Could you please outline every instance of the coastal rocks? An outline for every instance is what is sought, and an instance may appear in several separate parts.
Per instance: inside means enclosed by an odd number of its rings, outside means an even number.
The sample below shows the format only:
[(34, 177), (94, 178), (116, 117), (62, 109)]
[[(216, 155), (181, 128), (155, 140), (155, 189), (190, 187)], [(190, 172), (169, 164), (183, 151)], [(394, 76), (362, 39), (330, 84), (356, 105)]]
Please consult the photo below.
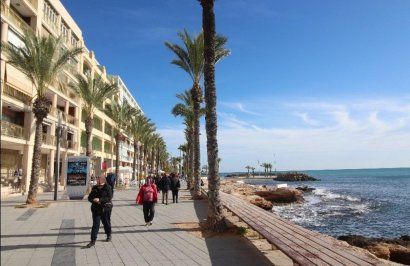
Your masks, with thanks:
[(296, 189), (300, 190), (304, 192), (311, 192), (316, 189), (314, 188), (313, 188), (306, 186), (302, 186), (304, 187), (297, 187)]
[(262, 198), (253, 198), (255, 199), (250, 200), (250, 204), (251, 203), (265, 210), (271, 210), (273, 207), (273, 203)]
[(276, 178), (273, 179), (276, 181), (286, 181), (290, 182), (295, 181), (316, 181), (317, 179), (306, 174), (297, 172), (289, 172), (285, 173), (278, 173)]
[(302, 192), (298, 190), (289, 188), (282, 188), (271, 190), (264, 186), (257, 186), (245, 184), (227, 180), (221, 182), (221, 190), (227, 193), (232, 194), (245, 200), (263, 209), (267, 210), (271, 210), (274, 204), (298, 203), (303, 201)]
[(264, 199), (269, 201), (273, 203), (299, 203), (303, 202), (303, 194), (300, 190), (288, 188), (279, 188), (274, 190), (260, 191), (256, 191), (255, 194), (264, 198)]
[(341, 236), (337, 239), (345, 241), (351, 245), (363, 248), (369, 251), (373, 254), (380, 258), (408, 265), (410, 265), (410, 236), (403, 236), (398, 239), (371, 238), (367, 238), (362, 236), (354, 235), (348, 235), (346, 236)]

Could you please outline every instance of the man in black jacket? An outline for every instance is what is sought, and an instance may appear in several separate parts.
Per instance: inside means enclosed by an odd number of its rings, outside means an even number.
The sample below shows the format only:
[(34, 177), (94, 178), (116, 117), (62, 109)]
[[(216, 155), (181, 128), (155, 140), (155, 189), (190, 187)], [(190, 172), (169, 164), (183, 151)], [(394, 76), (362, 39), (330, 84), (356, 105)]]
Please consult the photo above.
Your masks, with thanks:
[(108, 242), (111, 241), (111, 213), (113, 205), (111, 201), (112, 199), (112, 190), (110, 186), (106, 182), (105, 177), (97, 177), (96, 179), (97, 183), (92, 189), (88, 197), (88, 201), (92, 203), (91, 207), (93, 222), (91, 233), (91, 240), (87, 247), (89, 248), (95, 245), (100, 225), (100, 220), (103, 224), (105, 233), (106, 233), (107, 237), (106, 241)]

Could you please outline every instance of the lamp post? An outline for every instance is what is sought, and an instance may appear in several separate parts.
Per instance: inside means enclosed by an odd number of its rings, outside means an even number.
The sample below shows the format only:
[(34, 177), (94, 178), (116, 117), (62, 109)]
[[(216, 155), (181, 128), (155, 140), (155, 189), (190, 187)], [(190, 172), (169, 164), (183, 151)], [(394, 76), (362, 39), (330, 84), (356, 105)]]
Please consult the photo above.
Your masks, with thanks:
[(58, 200), (57, 199), (57, 195), (58, 185), (60, 173), (60, 140), (62, 135), (63, 127), (61, 124), (61, 114), (62, 113), (58, 112), (58, 122), (56, 130), (56, 154), (57, 152), (56, 158), (55, 175), (54, 194), (54, 201)]

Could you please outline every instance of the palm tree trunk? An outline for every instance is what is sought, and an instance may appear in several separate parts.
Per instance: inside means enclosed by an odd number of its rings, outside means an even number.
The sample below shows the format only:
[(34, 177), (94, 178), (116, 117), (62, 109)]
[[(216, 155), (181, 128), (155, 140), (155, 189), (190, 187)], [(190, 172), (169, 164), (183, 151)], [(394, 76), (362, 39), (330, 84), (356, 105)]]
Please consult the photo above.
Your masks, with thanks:
[(187, 185), (187, 189), (191, 189), (193, 185), (193, 153), (194, 155), (193, 148), (194, 148), (193, 143), (193, 133), (191, 128), (189, 135), (188, 146), (188, 157), (187, 164), (188, 162), (187, 171), (187, 179), (188, 177)]
[(36, 122), (35, 135), (34, 148), (32, 162), (32, 168), (30, 182), (26, 204), (36, 204), (37, 202), (37, 195), (39, 175), (40, 170), (41, 158), (41, 150), (43, 134), (43, 128), (42, 123), (43, 119), (37, 119)]
[(217, 131), (216, 95), (215, 74), (215, 16), (213, 8), (214, 6), (214, 0), (201, 0), (203, 11), (202, 15), (203, 17), (202, 23), (204, 32), (204, 58), (205, 62), (204, 67), (205, 94), (206, 110), (206, 123), (207, 145), (207, 150), (209, 170), (208, 177), (208, 184), (209, 192), (207, 224), (209, 228), (215, 231), (222, 231), (226, 229), (219, 192), (220, 184), (218, 154)]
[(138, 155), (137, 151), (138, 147), (138, 143), (136, 139), (134, 139), (134, 147), (133, 164), (133, 169), (132, 180), (136, 180), (136, 176), (137, 162), (137, 157)]
[(116, 135), (116, 160), (115, 164), (116, 168), (115, 173), (115, 187), (117, 187), (118, 186), (120, 162), (120, 147), (121, 137), (121, 133), (118, 132)]
[(87, 141), (86, 146), (86, 156), (90, 157), (91, 159), (92, 153), (92, 131), (94, 122), (93, 119), (94, 118), (88, 117), (85, 120), (86, 137)]
[(201, 193), (200, 190), (200, 138), (199, 140), (200, 132), (200, 122), (199, 120), (200, 106), (202, 99), (202, 94), (201, 89), (198, 83), (194, 83), (192, 90), (192, 94), (194, 105), (193, 107), (194, 111), (194, 125), (193, 132), (194, 130), (193, 139), (193, 152), (194, 150), (193, 159), (194, 157), (193, 164), (194, 187), (193, 196), (194, 198), (199, 197)]

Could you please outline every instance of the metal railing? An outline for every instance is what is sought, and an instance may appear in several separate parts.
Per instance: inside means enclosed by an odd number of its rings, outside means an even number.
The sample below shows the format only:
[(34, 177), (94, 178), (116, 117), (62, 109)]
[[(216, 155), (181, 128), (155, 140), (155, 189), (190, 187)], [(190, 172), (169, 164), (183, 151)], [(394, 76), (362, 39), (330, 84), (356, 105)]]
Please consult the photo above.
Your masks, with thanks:
[(24, 31), (24, 30), (34, 32), (32, 28), (13, 10), (6, 5), (4, 1), (1, 1), (1, 14), (9, 20), (15, 24), (21, 29)]
[(4, 94), (21, 102), (22, 102), (27, 105), (31, 105), (32, 97), (29, 96), (29, 95), (22, 92), (7, 84), (5, 84), (4, 89)]
[(16, 138), (26, 140), (28, 139), (28, 135), (27, 132), (28, 132), (24, 127), (5, 121), (0, 121), (1, 129), (1, 135)]

